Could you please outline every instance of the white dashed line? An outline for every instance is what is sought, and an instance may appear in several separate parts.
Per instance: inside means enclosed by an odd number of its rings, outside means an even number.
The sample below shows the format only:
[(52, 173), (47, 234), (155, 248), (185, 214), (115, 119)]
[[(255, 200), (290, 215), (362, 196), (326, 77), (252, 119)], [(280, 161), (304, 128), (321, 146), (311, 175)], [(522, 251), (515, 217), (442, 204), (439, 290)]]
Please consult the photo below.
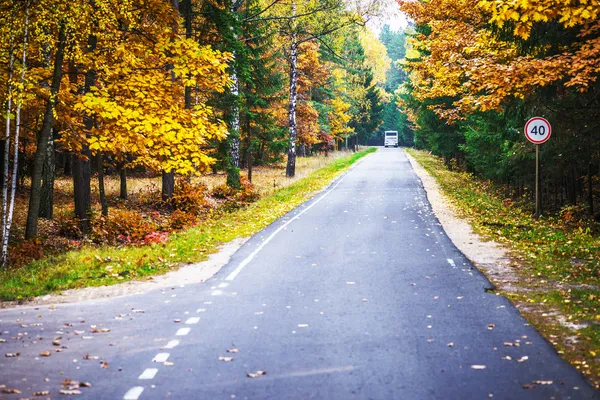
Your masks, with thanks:
[(198, 317), (192, 317), (188, 319), (185, 323), (186, 324), (197, 324), (200, 320), (200, 318)]
[(139, 387), (134, 387), (132, 388), (124, 395), (123, 400), (137, 400), (144, 390), (144, 389), (145, 388), (137, 386)]
[(167, 349), (171, 349), (174, 348), (179, 345), (180, 341), (178, 340), (172, 340), (168, 342), (168, 344), (163, 348)]
[(143, 380), (149, 380), (153, 379), (156, 375), (158, 371), (158, 369), (154, 368), (147, 368), (138, 378), (138, 379)]
[(225, 288), (229, 286), (229, 283), (224, 282), (220, 284), (217, 286), (220, 288)]
[(208, 311), (206, 310), (208, 309), (200, 308), (196, 310), (196, 313), (200, 313)]
[(224, 293), (222, 292), (224, 291), (219, 290), (215, 290), (210, 294), (213, 296), (218, 296)]
[(176, 332), (176, 336), (184, 336), (188, 334), (191, 330), (191, 328), (181, 328)]
[(290, 224), (295, 220), (300, 218), (300, 216), (304, 214), (321, 201), (330, 193), (340, 185), (348, 175), (345, 175), (330, 189), (326, 192), (319, 198), (307, 207), (285, 223), (276, 230), (266, 239), (245, 259), (240, 263), (236, 269), (229, 274), (226, 278), (227, 281), (233, 281), (246, 265), (250, 263), (255, 256), (280, 232), (286, 228)]
[(162, 363), (168, 360), (168, 359), (170, 355), (169, 353), (159, 353), (153, 358), (152, 362)]

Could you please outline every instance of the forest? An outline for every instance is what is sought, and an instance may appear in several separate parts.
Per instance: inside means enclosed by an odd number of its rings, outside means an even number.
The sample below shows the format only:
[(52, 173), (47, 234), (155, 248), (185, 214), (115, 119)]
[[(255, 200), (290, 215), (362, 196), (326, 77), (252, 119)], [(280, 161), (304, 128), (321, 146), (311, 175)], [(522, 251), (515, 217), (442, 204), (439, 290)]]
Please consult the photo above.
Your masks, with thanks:
[[(297, 160), (342, 149), (356, 150), (358, 144), (377, 143), (383, 129), (403, 129), (406, 117), (398, 110), (396, 90), (405, 75), (396, 62), (404, 57), (404, 34), (384, 27), (379, 36), (365, 25), (381, 11), (378, 1), (315, 0), (308, 2), (286, 2), (279, 0), (160, 0), (126, 1), (5, 0), (0, 4), (0, 92), (4, 133), (0, 143), (0, 181), (2, 189), (2, 265), (18, 267), (36, 259), (89, 245), (129, 246), (166, 240), (167, 234), (198, 224), (216, 208), (248, 204), (260, 196), (253, 184), (257, 168), (285, 164), (285, 177), (295, 176)], [(224, 176), (227, 180), (208, 187), (198, 176)]]
[(600, 215), (598, 192), (600, 188), (600, 152), (597, 144), (600, 139), (600, 88), (597, 78), (600, 71), (600, 1), (553, 1), (535, 0), (520, 2), (496, 0), (444, 0), (420, 1), (398, 0), (401, 9), (414, 23), (407, 32), (409, 37), (406, 58), (401, 63), (410, 78), (399, 90), (399, 101), (413, 128), (412, 135), (406, 140), (418, 148), (426, 149), (443, 158), (448, 167), (458, 170), (466, 170), (498, 184), (507, 198), (532, 205), (535, 191), (535, 146), (525, 139), (524, 130), (526, 121), (532, 117), (544, 117), (552, 124), (552, 138), (540, 146), (542, 214), (562, 216), (565, 220), (597, 220)]

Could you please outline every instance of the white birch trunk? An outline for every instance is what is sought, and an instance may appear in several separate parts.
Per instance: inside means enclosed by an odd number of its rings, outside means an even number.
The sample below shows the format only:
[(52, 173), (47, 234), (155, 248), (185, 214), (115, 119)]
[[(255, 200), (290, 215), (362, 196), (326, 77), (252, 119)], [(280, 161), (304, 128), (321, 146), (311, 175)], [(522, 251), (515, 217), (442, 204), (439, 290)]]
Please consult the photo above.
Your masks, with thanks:
[[(240, 113), (238, 101), (239, 99), (239, 79), (236, 71), (235, 62), (232, 68), (231, 79), (233, 83), (232, 85), (231, 92), (235, 99), (233, 103), (231, 125), (232, 134), (230, 141), (229, 155), (231, 159), (231, 165), (239, 169), (240, 163), (240, 157), (239, 153), (240, 149), (240, 139), (239, 135), (240, 131)], [(235, 59), (235, 51), (234, 53), (234, 61)]]
[[(231, 127), (232, 133), (230, 140), (229, 155), (233, 167), (239, 168), (240, 164), (240, 121), (239, 98), (239, 79), (236, 68), (236, 54), (234, 50), (233, 55), (233, 60), (231, 78), (232, 82), (231, 93), (234, 97), (234, 101), (232, 109)], [(235, 14), (243, 1), (236, 1), (231, 4), (230, 9), (231, 13)], [(234, 39), (238, 40), (237, 34), (234, 33)], [(232, 31), (235, 29), (234, 26), (229, 26)]]
[(11, 119), (10, 114), (12, 107), (12, 83), (14, 64), (13, 38), (11, 38), (11, 43), (9, 67), (9, 78), (7, 95), (6, 112), (5, 148), (4, 155), (4, 163), (2, 193), (2, 222), (1, 226), (2, 232), (1, 236), (3, 243), (7, 232), (6, 228), (8, 205), (8, 189), (9, 173), (10, 151), (10, 147)]
[[(2, 241), (1, 262), (3, 266), (6, 265), (8, 250), (8, 245), (10, 233), (14, 212), (16, 192), (18, 168), (19, 143), (21, 124), (22, 88), (24, 83), (27, 64), (28, 27), (29, 21), (29, 5), (26, 10), (24, 33), (24, 38), (22, 54), (22, 68), (20, 80), (21, 85), (18, 92), (17, 102), (16, 119), (13, 162), (13, 170), (11, 184), (10, 203), (6, 220)], [(8, 182), (5, 182), (5, 186), (8, 187)], [(8, 170), (8, 164), (4, 167)]]
[(297, 69), (298, 53), (298, 47), (296, 34), (292, 35), (292, 42), (290, 50), (290, 74), (289, 95), (289, 111), (288, 115), (289, 131), (289, 140), (288, 157), (286, 171), (286, 176), (291, 177), (295, 176), (296, 153), (297, 123), (296, 122), (297, 94), (297, 77), (298, 73)]

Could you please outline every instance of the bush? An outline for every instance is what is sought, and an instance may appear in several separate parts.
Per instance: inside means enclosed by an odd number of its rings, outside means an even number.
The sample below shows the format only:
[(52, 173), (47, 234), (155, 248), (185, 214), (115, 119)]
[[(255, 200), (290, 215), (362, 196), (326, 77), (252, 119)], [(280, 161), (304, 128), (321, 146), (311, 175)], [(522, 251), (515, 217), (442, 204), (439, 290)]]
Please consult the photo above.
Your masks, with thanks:
[(75, 217), (73, 213), (69, 212), (67, 213), (61, 213), (55, 215), (56, 226), (58, 227), (58, 232), (61, 236), (73, 239), (79, 239), (83, 238), (83, 234), (80, 229), (78, 221)]
[(167, 201), (167, 204), (177, 210), (186, 212), (190, 214), (198, 215), (210, 207), (207, 197), (208, 189), (206, 185), (202, 183), (193, 183), (185, 179), (179, 179), (175, 186), (173, 197)]
[(107, 217), (102, 216), (92, 219), (91, 237), (95, 242), (100, 243), (112, 244), (121, 243), (127, 244), (132, 243), (141, 243), (145, 240), (147, 235), (157, 231), (158, 226), (156, 222), (136, 211), (117, 209), (112, 209)]
[(221, 185), (217, 186), (212, 189), (211, 196), (218, 199), (224, 199), (222, 200), (228, 199), (232, 197), (236, 194), (236, 190), (224, 184)]
[(192, 226), (196, 223), (197, 219), (197, 215), (185, 211), (179, 210), (175, 210), (170, 216), (169, 223), (169, 227), (173, 230), (181, 230)]

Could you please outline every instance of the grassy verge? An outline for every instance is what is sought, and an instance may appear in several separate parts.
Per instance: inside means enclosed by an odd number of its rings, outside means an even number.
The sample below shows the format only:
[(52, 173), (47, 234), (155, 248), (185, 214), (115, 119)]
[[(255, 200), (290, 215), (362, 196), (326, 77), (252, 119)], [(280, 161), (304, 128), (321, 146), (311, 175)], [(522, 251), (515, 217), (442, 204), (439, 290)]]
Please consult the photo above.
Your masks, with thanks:
[[(474, 230), (484, 238), (505, 244), (510, 251), (514, 273), (520, 277), (518, 287), (512, 292), (504, 292), (537, 328), (575, 367), (583, 372), (596, 386), (600, 387), (600, 288), (600, 238), (597, 225), (583, 221), (576, 221), (567, 214), (533, 220), (529, 205), (515, 203), (503, 197), (503, 191), (489, 182), (477, 178), (467, 173), (448, 170), (441, 160), (425, 152), (408, 149), (409, 153), (436, 179), (442, 190), (451, 202), (459, 216), (469, 221)], [(494, 282), (502, 291), (502, 282)]]
[(33, 262), (22, 268), (0, 272), (0, 300), (21, 300), (67, 289), (107, 285), (164, 273), (177, 267), (183, 263), (199, 262), (205, 260), (209, 254), (215, 252), (219, 245), (239, 237), (248, 237), (262, 229), (327, 186), (334, 178), (347, 169), (356, 161), (374, 151), (374, 147), (334, 160), (334, 161), (292, 184), (266, 196), (245, 208), (230, 212), (214, 214), (197, 227), (172, 235), (167, 243), (135, 247), (109, 247), (97, 248), (89, 247)]

